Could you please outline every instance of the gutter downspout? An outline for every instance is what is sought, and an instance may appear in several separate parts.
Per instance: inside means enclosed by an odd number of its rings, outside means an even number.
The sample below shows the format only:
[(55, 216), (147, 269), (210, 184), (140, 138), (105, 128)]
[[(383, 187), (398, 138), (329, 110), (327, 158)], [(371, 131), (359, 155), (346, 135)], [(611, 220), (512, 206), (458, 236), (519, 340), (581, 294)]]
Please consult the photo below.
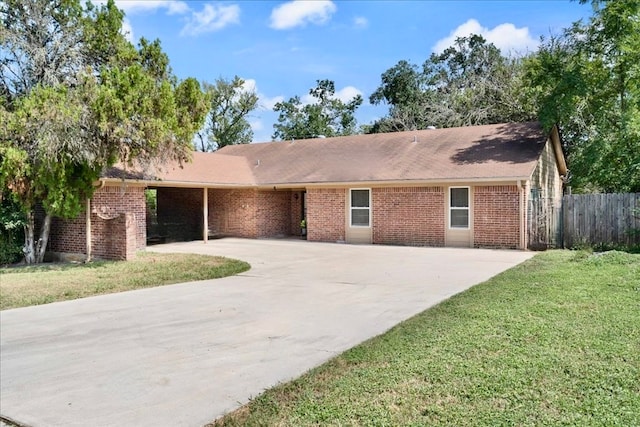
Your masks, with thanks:
[(85, 209), (86, 213), (86, 257), (85, 262), (88, 263), (91, 261), (92, 253), (92, 242), (91, 219), (91, 214), (90, 210), (91, 206), (91, 199), (87, 197)]
[(517, 180), (517, 184), (519, 200), (519, 218), (520, 226), (519, 241), (520, 249), (526, 250), (526, 219), (524, 207), (524, 190), (521, 180)]
[(203, 188), (203, 242), (206, 244), (208, 241), (208, 190), (205, 186), (205, 188)]

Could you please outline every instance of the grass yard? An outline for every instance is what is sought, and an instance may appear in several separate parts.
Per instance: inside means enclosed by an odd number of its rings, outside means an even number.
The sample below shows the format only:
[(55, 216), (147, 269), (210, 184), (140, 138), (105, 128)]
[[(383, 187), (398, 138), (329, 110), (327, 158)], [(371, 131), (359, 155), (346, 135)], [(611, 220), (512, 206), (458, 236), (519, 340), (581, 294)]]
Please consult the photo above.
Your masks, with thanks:
[(332, 425), (337, 426), (601, 426), (640, 426), (640, 256), (616, 251), (600, 254), (550, 250), (399, 325), (388, 332), (348, 351), (297, 379), (269, 390), (238, 410), (212, 424), (220, 426), (253, 425), (286, 426)]
[(140, 252), (133, 261), (96, 261), (86, 264), (46, 264), (42, 265), (0, 269), (0, 310), (28, 306), (150, 287), (184, 282), (227, 277), (247, 270), (251, 267), (245, 262), (227, 258), (188, 254), (164, 254)]

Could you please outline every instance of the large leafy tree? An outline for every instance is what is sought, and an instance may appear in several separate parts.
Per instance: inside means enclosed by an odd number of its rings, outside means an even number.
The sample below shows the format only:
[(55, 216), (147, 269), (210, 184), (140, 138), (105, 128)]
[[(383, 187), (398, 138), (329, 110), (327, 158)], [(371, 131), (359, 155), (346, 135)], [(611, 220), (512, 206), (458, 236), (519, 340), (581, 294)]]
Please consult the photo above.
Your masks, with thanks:
[(540, 119), (548, 128), (557, 122), (562, 133), (571, 173), (569, 182), (577, 191), (640, 192), (640, 0), (593, 0), (593, 16), (586, 22), (579, 21), (559, 35), (544, 41), (537, 52), (526, 63), (526, 77), (530, 93), (537, 103)]
[(286, 140), (312, 138), (323, 136), (328, 137), (350, 135), (356, 133), (357, 122), (355, 118), (355, 112), (363, 101), (361, 96), (357, 95), (347, 102), (341, 100), (335, 97), (335, 83), (330, 80), (318, 80), (316, 87), (311, 89), (309, 93), (315, 101), (304, 105), (299, 95), (294, 97), (285, 102), (280, 102), (275, 105), (274, 111), (279, 113), (278, 121), (274, 126), (273, 139)]
[(255, 91), (245, 89), (245, 81), (236, 75), (233, 80), (229, 81), (221, 78), (216, 80), (215, 84), (204, 83), (203, 87), (210, 99), (210, 109), (204, 129), (198, 133), (198, 142), (194, 145), (198, 151), (214, 151), (228, 145), (241, 144), (246, 144), (251, 142), (253, 138), (253, 132), (247, 118), (250, 113), (257, 108), (259, 98)]
[(479, 35), (457, 38), (453, 46), (438, 54), (434, 53), (426, 60), (421, 68), (403, 60), (382, 74), (380, 87), (370, 96), (371, 104), (389, 104), (389, 114), (368, 127), (368, 132), (381, 132), (423, 129), (429, 126), (444, 127), (462, 126), (528, 120), (534, 117), (532, 105), (520, 96), (520, 89), (522, 73), (521, 59), (502, 56), (499, 49)]
[[(118, 162), (147, 164), (153, 161), (188, 160), (193, 135), (202, 125), (207, 108), (199, 83), (193, 79), (179, 81), (173, 76), (159, 42), (142, 39), (137, 48), (125, 40), (121, 33), (123, 14), (111, 0), (104, 6), (81, 5), (80, 0), (61, 0), (53, 3), (48, 0), (5, 0), (0, 5), (0, 186), (2, 198), (9, 197), (18, 203), (26, 216), (24, 253), (27, 263), (41, 262), (44, 256), (52, 216), (73, 217), (81, 212), (84, 199), (92, 195), (94, 183), (104, 168)], [(36, 209), (39, 205), (45, 211), (40, 233), (36, 236)]]

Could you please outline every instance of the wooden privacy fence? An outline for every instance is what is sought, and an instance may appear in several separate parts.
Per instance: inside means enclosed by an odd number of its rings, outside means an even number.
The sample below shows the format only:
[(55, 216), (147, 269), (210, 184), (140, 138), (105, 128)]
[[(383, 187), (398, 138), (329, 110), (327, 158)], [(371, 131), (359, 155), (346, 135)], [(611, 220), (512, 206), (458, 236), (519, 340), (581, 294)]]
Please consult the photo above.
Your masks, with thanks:
[(529, 200), (527, 215), (528, 215), (528, 248), (534, 250), (544, 250), (548, 248), (557, 248), (562, 246), (562, 207), (557, 205), (552, 199), (538, 198), (534, 198)]
[(629, 193), (625, 194), (593, 194), (565, 195), (560, 206), (551, 199), (536, 198), (529, 200), (528, 213), (528, 233), (529, 249), (538, 250), (550, 248), (573, 248), (583, 246), (640, 246), (640, 193)]
[(640, 193), (628, 193), (626, 194), (596, 194), (564, 195), (562, 206), (562, 225), (563, 247), (570, 248), (586, 245), (591, 246), (598, 245), (613, 246), (620, 245), (629, 246), (640, 245)]

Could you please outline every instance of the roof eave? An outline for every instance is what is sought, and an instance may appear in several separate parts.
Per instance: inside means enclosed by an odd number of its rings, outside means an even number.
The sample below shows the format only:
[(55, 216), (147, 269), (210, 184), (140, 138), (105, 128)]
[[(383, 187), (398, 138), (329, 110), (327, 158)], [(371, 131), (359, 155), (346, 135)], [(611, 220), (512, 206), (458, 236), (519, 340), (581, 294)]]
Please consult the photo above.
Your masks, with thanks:
[(123, 182), (129, 185), (152, 187), (166, 187), (189, 188), (253, 188), (257, 185), (249, 183), (222, 183), (198, 181), (159, 180), (142, 180), (132, 179), (110, 178), (101, 178), (100, 181), (106, 184), (122, 184)]
[(550, 138), (552, 142), (558, 168), (560, 175), (565, 176), (567, 175), (568, 170), (565, 157), (562, 149), (561, 136), (557, 124), (553, 126), (551, 131)]
[(528, 181), (531, 176), (497, 176), (493, 177), (440, 178), (424, 179), (398, 180), (379, 180), (345, 181), (301, 182), (277, 182), (256, 184), (252, 183), (227, 183), (184, 181), (146, 180), (111, 178), (103, 178), (99, 181), (112, 185), (125, 183), (131, 185), (149, 187), (205, 188), (254, 189), (262, 190), (267, 189), (302, 189), (309, 188), (365, 186), (369, 187), (384, 186), (411, 186), (464, 183), (479, 183), (486, 182), (490, 183)]
[(277, 182), (273, 183), (265, 183), (257, 185), (255, 187), (261, 189), (286, 188), (303, 188), (342, 187), (365, 186), (371, 187), (380, 186), (413, 186), (443, 184), (491, 182), (489, 183), (528, 181), (531, 177), (523, 175), (523, 176), (474, 177), (460, 178), (442, 178), (424, 179), (402, 180), (374, 180), (352, 181), (336, 181), (314, 182), (290, 183)]

